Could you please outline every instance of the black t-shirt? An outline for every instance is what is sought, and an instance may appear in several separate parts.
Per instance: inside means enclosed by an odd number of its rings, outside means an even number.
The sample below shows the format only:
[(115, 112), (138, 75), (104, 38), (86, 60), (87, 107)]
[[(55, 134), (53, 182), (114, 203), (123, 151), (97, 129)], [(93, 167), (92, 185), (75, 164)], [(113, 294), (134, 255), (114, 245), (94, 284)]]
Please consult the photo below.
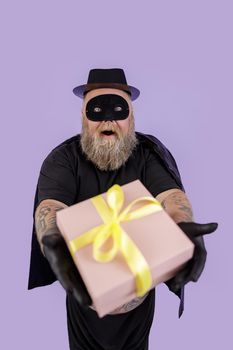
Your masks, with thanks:
[[(62, 202), (69, 206), (105, 192), (114, 184), (123, 185), (135, 180), (139, 179), (155, 198), (160, 193), (169, 189), (175, 188), (180, 189), (174, 178), (170, 175), (163, 165), (158, 155), (150, 148), (145, 143), (139, 142), (136, 148), (124, 166), (114, 171), (101, 171), (91, 162), (87, 160), (81, 149), (78, 137), (72, 142), (58, 147), (50, 153), (44, 161), (41, 168), (38, 184), (38, 204), (45, 199), (54, 199)], [(148, 336), (153, 319), (154, 311), (155, 293), (155, 289), (152, 289), (146, 298), (137, 308), (124, 314), (108, 315), (100, 319), (96, 312), (90, 308), (86, 309), (80, 306), (71, 295), (67, 295), (67, 317), (70, 346), (71, 350), (144, 350), (144, 344)]]

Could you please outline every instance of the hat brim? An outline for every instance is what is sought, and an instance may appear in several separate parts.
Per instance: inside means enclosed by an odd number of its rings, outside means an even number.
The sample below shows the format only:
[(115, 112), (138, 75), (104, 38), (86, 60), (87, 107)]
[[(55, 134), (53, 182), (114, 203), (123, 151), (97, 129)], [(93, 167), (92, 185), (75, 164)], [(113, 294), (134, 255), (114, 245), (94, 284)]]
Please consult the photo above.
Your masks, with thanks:
[(86, 84), (78, 86), (73, 89), (73, 93), (77, 96), (81, 98), (83, 98), (85, 94), (86, 93), (92, 90), (100, 88), (113, 88), (117, 89), (122, 90), (129, 94), (132, 101), (138, 98), (140, 94), (140, 91), (136, 88), (132, 86), (122, 84), (114, 83), (93, 83), (89, 84)]

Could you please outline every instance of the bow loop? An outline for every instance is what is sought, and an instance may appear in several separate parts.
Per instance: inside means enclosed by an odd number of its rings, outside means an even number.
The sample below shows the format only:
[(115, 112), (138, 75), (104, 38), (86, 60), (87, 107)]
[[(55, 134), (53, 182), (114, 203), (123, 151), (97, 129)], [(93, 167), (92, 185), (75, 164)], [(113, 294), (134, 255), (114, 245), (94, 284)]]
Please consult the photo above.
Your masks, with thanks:
[(118, 214), (120, 211), (123, 205), (124, 199), (124, 194), (120, 186), (116, 184), (117, 185), (112, 186), (107, 192), (107, 202), (113, 213), (113, 219), (116, 219)]

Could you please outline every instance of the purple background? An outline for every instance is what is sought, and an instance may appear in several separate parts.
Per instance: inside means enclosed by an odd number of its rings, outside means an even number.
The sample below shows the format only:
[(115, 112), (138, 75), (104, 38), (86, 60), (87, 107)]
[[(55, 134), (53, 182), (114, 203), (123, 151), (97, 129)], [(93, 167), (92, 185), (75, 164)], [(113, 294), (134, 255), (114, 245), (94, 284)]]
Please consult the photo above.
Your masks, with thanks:
[(141, 97), (133, 103), (137, 130), (156, 135), (170, 149), (177, 161), (187, 193), (192, 203), (196, 222), (218, 221), (220, 229), (214, 234), (206, 238), (208, 257), (205, 270), (197, 283), (190, 283), (186, 289), (186, 302), (184, 316), (179, 320), (177, 316), (178, 300), (163, 284), (157, 288), (156, 310), (150, 338), (150, 349), (168, 350), (170, 346), (182, 350), (231, 348), (232, 338), (232, 283), (229, 279), (232, 237), (230, 221), (231, 208), (230, 187), (232, 173), (230, 151), (232, 144), (231, 138), (233, 58), (232, 49), (232, 2), (199, 0), (193, 1), (86, 1), (10, 1), (1, 6), (0, 32), (3, 37), (1, 41), (1, 114), (4, 125), (1, 141), (2, 212), (1, 267), (1, 327), (0, 348), (5, 349), (68, 349), (64, 292), (58, 283), (48, 287), (27, 291), (31, 236), (33, 198), (40, 168), (44, 157), (59, 143), (80, 131), (80, 116), (81, 100), (72, 94), (73, 87), (86, 82), (89, 69), (123, 67), (126, 73), (128, 83), (141, 89)]

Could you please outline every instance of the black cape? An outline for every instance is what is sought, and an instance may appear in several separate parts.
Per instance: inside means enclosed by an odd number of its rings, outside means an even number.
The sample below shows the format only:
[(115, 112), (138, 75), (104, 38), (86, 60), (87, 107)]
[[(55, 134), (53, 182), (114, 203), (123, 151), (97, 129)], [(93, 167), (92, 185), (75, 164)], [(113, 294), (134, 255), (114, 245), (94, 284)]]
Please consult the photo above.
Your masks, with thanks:
[[(28, 288), (29, 290), (37, 287), (44, 286), (51, 284), (57, 280), (57, 279), (50, 267), (49, 263), (42, 253), (36, 236), (35, 227), (35, 212), (37, 207), (38, 201), (38, 182), (34, 199), (33, 216), (33, 223), (31, 245), (31, 252), (29, 273)], [(151, 135), (147, 135), (142, 133), (136, 132), (137, 137), (139, 141), (147, 143), (159, 156), (163, 163), (165, 167), (183, 191), (185, 191), (182, 183), (181, 178), (176, 162), (174, 158), (168, 149), (155, 137)], [(168, 280), (164, 283), (168, 286), (169, 290), (176, 294), (180, 298), (179, 313), (178, 311), (179, 317), (182, 315), (184, 308), (184, 286), (176, 292), (173, 292), (170, 288), (170, 284)], [(76, 135), (66, 140), (54, 148), (52, 151), (61, 146), (72, 142), (81, 135)]]

